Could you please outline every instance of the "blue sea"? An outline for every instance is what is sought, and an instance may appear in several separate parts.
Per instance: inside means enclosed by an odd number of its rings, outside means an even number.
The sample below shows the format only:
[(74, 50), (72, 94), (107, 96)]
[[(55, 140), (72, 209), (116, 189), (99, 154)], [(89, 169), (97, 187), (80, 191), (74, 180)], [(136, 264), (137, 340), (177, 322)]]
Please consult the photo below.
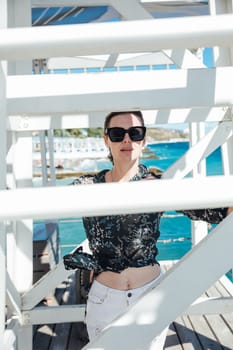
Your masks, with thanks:
[[(160, 229), (161, 234), (157, 245), (159, 250), (158, 260), (162, 260), (179, 259), (191, 249), (191, 222), (189, 218), (175, 212), (166, 212), (161, 220)], [(147, 146), (152, 153), (156, 156), (156, 159), (146, 158), (142, 158), (141, 163), (150, 166), (165, 170), (171, 166), (174, 162), (186, 152), (189, 146), (188, 142), (184, 141), (185, 142), (168, 142), (149, 144)], [(58, 221), (59, 231), (59, 236), (62, 255), (68, 253), (74, 249), (76, 245), (83, 241), (85, 238), (85, 234), (81, 218), (70, 218), (68, 219), (61, 219)], [(223, 175), (221, 156), (221, 152), (220, 149), (218, 149), (210, 155), (207, 160), (207, 175)], [(95, 162), (95, 170), (101, 170), (107, 168), (111, 168), (111, 163), (106, 159), (100, 159)], [(70, 178), (68, 179), (58, 180), (58, 185), (68, 184), (73, 180)], [(93, 164), (92, 160), (89, 164)]]

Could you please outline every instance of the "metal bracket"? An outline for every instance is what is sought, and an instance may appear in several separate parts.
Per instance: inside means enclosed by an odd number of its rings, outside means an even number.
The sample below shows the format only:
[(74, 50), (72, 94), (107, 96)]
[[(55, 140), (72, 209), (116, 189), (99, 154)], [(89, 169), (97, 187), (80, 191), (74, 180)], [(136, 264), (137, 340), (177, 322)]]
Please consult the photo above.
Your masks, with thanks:
[(35, 74), (48, 73), (47, 59), (34, 59), (33, 62), (33, 70)]
[(30, 312), (28, 311), (23, 311), (21, 317), (22, 315), (21, 320), (22, 325), (29, 326), (27, 325), (31, 325), (31, 321)]

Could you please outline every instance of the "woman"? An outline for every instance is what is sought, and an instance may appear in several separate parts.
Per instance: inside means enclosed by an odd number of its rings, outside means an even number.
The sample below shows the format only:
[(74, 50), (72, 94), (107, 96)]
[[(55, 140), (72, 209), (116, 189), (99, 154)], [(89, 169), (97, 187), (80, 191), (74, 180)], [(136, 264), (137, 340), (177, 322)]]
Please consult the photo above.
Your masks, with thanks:
[[(161, 270), (156, 258), (158, 251), (156, 247), (156, 243), (159, 236), (159, 225), (162, 212), (94, 217), (84, 217), (83, 221), (92, 254), (92, 256), (72, 254), (64, 257), (66, 268), (84, 267), (94, 270), (95, 277), (88, 295), (86, 321), (90, 341), (107, 325), (126, 310), (129, 305), (136, 300), (147, 290), (151, 290), (161, 275)], [(74, 184), (81, 184), (151, 180), (156, 180), (160, 178), (149, 171), (146, 167), (139, 164), (139, 160), (145, 141), (146, 130), (142, 114), (139, 110), (130, 112), (112, 112), (106, 118), (104, 126), (104, 141), (110, 152), (110, 156), (113, 166), (111, 170), (104, 170), (95, 175), (85, 175), (75, 180)], [(201, 219), (213, 223), (219, 223), (227, 214), (227, 208), (187, 211), (184, 213), (193, 219)], [(164, 331), (156, 340), (156, 349), (162, 349), (166, 335)]]

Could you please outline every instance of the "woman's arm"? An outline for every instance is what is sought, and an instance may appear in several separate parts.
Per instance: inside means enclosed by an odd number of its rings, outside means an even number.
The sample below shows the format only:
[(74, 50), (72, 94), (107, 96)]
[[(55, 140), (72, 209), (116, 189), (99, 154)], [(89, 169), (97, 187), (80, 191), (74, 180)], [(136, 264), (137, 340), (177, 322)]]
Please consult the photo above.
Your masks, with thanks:
[(202, 220), (212, 224), (217, 224), (221, 222), (230, 212), (230, 208), (217, 208), (213, 209), (203, 209), (187, 210), (181, 211), (184, 215), (188, 216), (190, 219), (195, 220)]

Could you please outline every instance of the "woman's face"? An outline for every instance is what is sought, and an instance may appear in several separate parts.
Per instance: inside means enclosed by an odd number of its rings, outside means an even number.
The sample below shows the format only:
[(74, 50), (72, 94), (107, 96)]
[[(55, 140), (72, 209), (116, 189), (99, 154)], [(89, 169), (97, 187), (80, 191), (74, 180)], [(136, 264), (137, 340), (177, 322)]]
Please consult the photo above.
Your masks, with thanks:
[[(115, 164), (119, 162), (131, 162), (139, 159), (141, 155), (142, 149), (145, 143), (145, 138), (141, 141), (132, 141), (127, 132), (121, 142), (112, 142), (108, 135), (104, 135), (105, 143), (110, 150)], [(110, 122), (109, 128), (116, 127), (120, 127), (125, 129), (129, 129), (131, 127), (138, 126), (142, 126), (141, 122), (138, 117), (133, 114), (120, 114), (113, 117)]]

